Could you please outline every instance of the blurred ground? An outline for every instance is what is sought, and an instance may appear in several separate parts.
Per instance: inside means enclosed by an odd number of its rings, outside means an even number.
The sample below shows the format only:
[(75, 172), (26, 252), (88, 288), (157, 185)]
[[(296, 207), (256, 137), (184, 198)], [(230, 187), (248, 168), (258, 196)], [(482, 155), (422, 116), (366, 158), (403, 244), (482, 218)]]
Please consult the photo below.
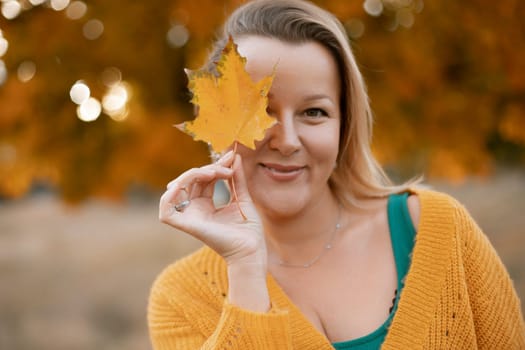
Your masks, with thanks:
[[(124, 349), (129, 350), (150, 349), (146, 325), (146, 304), (150, 286), (157, 273), (175, 259), (197, 248), (200, 244), (185, 235), (175, 232), (157, 221), (157, 198), (131, 199), (126, 206), (99, 201), (90, 201), (77, 208), (66, 207), (51, 194), (41, 194), (17, 201), (0, 203), (0, 349), (15, 350), (37, 349), (42, 350)], [(433, 187), (451, 194), (463, 202), (490, 238), (510, 272), (521, 299), (525, 300), (525, 257), (522, 252), (525, 239), (525, 172), (506, 171), (488, 180), (470, 180), (459, 187), (434, 182)]]

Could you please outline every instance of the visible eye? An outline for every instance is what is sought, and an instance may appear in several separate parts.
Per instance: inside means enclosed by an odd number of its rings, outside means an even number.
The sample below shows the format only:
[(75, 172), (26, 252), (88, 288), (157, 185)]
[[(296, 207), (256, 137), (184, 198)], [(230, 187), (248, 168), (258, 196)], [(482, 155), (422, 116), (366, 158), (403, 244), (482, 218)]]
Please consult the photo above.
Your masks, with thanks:
[(313, 118), (317, 118), (329, 115), (327, 113), (327, 112), (322, 109), (318, 108), (310, 108), (306, 110), (305, 109), (304, 114), (305, 116)]

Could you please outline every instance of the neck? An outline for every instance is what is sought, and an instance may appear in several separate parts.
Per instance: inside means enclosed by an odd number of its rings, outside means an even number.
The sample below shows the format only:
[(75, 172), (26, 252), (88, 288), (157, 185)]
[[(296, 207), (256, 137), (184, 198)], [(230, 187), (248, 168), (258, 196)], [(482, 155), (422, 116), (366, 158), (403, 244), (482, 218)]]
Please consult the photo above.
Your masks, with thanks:
[(284, 261), (296, 265), (305, 264), (323, 252), (325, 245), (332, 242), (334, 238), (335, 228), (336, 224), (341, 220), (341, 209), (336, 199), (329, 190), (326, 194), (316, 202), (291, 215), (280, 217), (267, 217), (263, 216), (263, 222), (268, 249), (269, 259), (275, 262)]

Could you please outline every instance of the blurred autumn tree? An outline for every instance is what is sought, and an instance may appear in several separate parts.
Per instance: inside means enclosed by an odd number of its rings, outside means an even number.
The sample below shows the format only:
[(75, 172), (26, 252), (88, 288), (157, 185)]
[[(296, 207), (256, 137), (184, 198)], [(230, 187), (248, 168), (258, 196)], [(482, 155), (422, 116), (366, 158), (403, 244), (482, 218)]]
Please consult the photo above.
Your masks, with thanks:
[[(50, 183), (57, 187), (67, 201), (78, 201), (93, 195), (119, 198), (131, 185), (144, 185), (159, 188), (186, 168), (207, 162), (207, 148), (172, 128), (173, 124), (190, 119), (192, 114), (183, 67), (196, 68), (202, 64), (217, 29), (230, 11), (244, 1), (237, 0), (108, 1), (30, 0), (2, 0), (0, 48), (0, 194), (10, 197), (26, 193), (35, 182)], [(314, 1), (336, 14), (345, 25), (368, 83), (376, 121), (374, 148), (380, 160), (392, 169), (404, 169), (457, 180), (469, 174), (487, 174), (497, 161), (525, 166), (525, 24), (518, 14), (525, 13), (525, 2), (518, 0), (499, 2), (484, 0), (461, 2), (450, 0), (436, 1), (408, 0)], [(92, 106), (82, 112), (72, 100), (70, 89), (79, 81), (90, 90)], [(111, 110), (111, 91), (118, 85), (125, 89), (126, 100), (117, 100), (120, 111)]]

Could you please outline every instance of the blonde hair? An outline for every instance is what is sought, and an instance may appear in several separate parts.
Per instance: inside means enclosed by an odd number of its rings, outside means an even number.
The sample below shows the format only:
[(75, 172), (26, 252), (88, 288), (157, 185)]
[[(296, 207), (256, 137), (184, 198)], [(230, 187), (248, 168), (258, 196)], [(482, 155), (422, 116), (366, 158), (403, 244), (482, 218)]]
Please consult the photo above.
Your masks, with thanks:
[(333, 192), (344, 206), (359, 205), (362, 199), (377, 197), (383, 197), (389, 194), (406, 190), (415, 182), (394, 186), (372, 154), (371, 145), (373, 119), (364, 80), (359, 70), (343, 26), (335, 16), (307, 1), (297, 0), (253, 0), (236, 9), (226, 21), (221, 37), (217, 41), (205, 68), (215, 73), (214, 62), (218, 61), (222, 49), (225, 45), (229, 36), (236, 38), (243, 36), (253, 35), (274, 38), (289, 43), (298, 44), (310, 41), (318, 42), (330, 51), (337, 62), (342, 80), (341, 117), (340, 141), (337, 165), (328, 181)]

